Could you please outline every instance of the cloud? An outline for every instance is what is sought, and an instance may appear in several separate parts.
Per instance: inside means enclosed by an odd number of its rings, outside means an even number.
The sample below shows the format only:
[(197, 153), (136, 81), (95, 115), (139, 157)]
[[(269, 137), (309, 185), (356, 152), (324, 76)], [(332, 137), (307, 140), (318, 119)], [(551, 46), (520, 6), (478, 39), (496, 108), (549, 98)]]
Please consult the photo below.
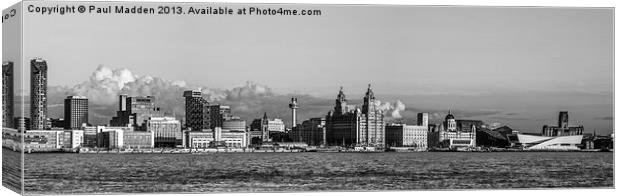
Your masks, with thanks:
[(406, 107), (400, 100), (398, 100), (393, 104), (392, 104), (388, 102), (383, 103), (379, 100), (377, 100), (376, 103), (377, 109), (382, 110), (383, 110), (387, 117), (390, 118), (398, 119), (402, 118), (401, 112), (405, 111)]
[[(88, 97), (91, 110), (91, 121), (96, 124), (105, 124), (115, 115), (117, 108), (119, 94), (127, 94), (130, 96), (154, 96), (156, 99), (156, 104), (168, 115), (173, 115), (179, 118), (184, 117), (184, 99), (182, 96), (183, 91), (200, 89), (207, 100), (214, 103), (230, 104), (235, 110), (244, 111), (248, 111), (259, 108), (256, 106), (263, 103), (257, 99), (273, 96), (273, 91), (267, 86), (248, 81), (245, 85), (228, 90), (224, 90), (195, 85), (189, 85), (184, 81), (172, 81), (163, 79), (158, 77), (138, 75), (127, 69), (123, 68), (113, 68), (101, 65), (91, 74), (88, 80), (71, 87), (55, 86), (50, 86), (48, 96), (50, 99), (50, 105), (55, 104), (62, 104), (63, 99), (67, 96), (72, 95), (80, 95)], [(50, 116), (55, 118), (63, 116), (62, 107), (54, 108), (50, 112)]]
[[(176, 81), (166, 80), (158, 77), (139, 75), (127, 69), (99, 66), (92, 74), (88, 80), (71, 87), (50, 86), (48, 96), (51, 104), (62, 104), (64, 97), (71, 95), (80, 95), (89, 97), (90, 119), (92, 124), (106, 124), (116, 114), (119, 94), (126, 94), (133, 96), (155, 96), (157, 105), (168, 115), (175, 116), (179, 121), (183, 119), (185, 112), (185, 100), (182, 96), (183, 91), (200, 89), (207, 100), (211, 103), (231, 106), (233, 114), (247, 121), (248, 125), (254, 118), (261, 118), (265, 111), (270, 118), (282, 118), (288, 125), (291, 121), (290, 109), (288, 103), (291, 97), (297, 97), (300, 107), (298, 111), (298, 123), (310, 118), (323, 117), (334, 107), (334, 98), (338, 92), (334, 92), (334, 97), (325, 98), (302, 94), (278, 94), (266, 85), (248, 81), (244, 84), (230, 89), (221, 89), (198, 85), (189, 84), (184, 81)], [(379, 99), (376, 103), (378, 108), (384, 111), (387, 121), (396, 121), (404, 123), (415, 123), (417, 112), (429, 112), (431, 121), (442, 122), (448, 110), (430, 110), (414, 109), (409, 107), (397, 97), (393, 97), (391, 102)], [(459, 119), (497, 114), (496, 110), (453, 110), (454, 115)], [(50, 117), (63, 117), (63, 107), (50, 107)], [(348, 106), (350, 109), (359, 108), (362, 104), (361, 99), (353, 99), (348, 102), (355, 105)]]

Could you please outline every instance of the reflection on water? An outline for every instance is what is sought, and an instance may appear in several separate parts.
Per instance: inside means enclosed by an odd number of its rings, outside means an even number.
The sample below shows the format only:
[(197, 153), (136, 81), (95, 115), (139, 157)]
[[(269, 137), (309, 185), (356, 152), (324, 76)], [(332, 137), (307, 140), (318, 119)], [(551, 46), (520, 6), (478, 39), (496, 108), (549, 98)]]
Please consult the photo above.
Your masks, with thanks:
[(613, 153), (545, 152), (512, 152), (490, 153), (425, 152), (421, 153), (270, 153), (194, 155), (178, 154), (26, 154), (25, 189), (27, 193), (95, 193), (140, 192), (245, 192), (270, 191), (373, 190), (451, 189), (530, 188), (566, 187), (613, 187)]

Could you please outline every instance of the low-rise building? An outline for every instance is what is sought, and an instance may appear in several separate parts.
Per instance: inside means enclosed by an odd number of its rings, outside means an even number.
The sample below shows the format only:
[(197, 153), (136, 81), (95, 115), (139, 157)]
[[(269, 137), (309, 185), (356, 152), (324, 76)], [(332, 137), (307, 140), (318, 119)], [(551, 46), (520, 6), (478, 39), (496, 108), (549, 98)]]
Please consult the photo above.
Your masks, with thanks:
[(111, 149), (130, 149), (153, 148), (154, 146), (154, 133), (147, 131), (125, 131), (121, 129), (105, 129), (103, 132), (99, 133), (99, 147)]
[(202, 131), (192, 131), (186, 132), (186, 147), (191, 148), (200, 148), (219, 147), (223, 147), (240, 148), (247, 147), (247, 135), (245, 131), (228, 130), (224, 130), (218, 127), (214, 129), (205, 129)]
[(150, 117), (145, 124), (147, 132), (154, 132), (155, 147), (174, 147), (182, 145), (183, 136), (181, 128), (181, 123), (173, 117)]
[(303, 122), (299, 125), (293, 128), (290, 134), (290, 139), (294, 142), (303, 142), (311, 146), (317, 146), (326, 145), (326, 129), (325, 125), (326, 121), (325, 118), (313, 118)]
[(450, 110), (448, 114), (445, 118), (443, 124), (436, 125), (434, 130), (428, 133), (428, 143), (429, 147), (436, 148), (447, 148), (454, 149), (467, 148), (471, 148), (476, 147), (476, 137), (477, 123), (469, 123), (470, 127), (466, 129), (463, 129), (463, 125), (462, 127), (457, 126), (457, 121), (452, 114)]
[(123, 135), (123, 148), (134, 149), (138, 149), (151, 148), (155, 147), (155, 141), (156, 137), (155, 137), (153, 132), (147, 131), (125, 131)]
[(419, 150), (426, 150), (428, 146), (427, 144), (428, 138), (427, 139), (428, 131), (428, 126), (417, 126), (402, 124), (394, 124), (386, 126), (386, 145), (389, 147), (411, 147), (415, 148)]

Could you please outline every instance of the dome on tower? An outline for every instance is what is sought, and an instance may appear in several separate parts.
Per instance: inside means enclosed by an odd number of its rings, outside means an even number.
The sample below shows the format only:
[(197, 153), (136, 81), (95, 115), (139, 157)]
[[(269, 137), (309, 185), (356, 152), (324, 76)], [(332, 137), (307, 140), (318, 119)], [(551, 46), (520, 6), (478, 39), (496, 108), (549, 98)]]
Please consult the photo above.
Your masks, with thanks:
[(450, 119), (455, 119), (455, 117), (451, 114), (451, 110), (449, 110), (449, 113), (445, 118), (446, 121)]

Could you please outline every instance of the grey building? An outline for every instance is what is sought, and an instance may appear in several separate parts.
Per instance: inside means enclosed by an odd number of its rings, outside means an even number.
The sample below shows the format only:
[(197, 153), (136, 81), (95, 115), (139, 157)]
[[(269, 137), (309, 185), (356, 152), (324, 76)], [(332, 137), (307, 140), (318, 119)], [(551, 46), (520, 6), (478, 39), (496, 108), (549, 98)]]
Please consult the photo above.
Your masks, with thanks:
[(246, 121), (237, 118), (233, 118), (231, 119), (225, 120), (222, 125), (222, 129), (227, 130), (242, 131), (246, 131), (247, 127)]
[(129, 97), (126, 95), (119, 95), (119, 111), (117, 111), (117, 116), (113, 118), (110, 122), (110, 126), (133, 126), (139, 129), (144, 130), (143, 125), (145, 121), (152, 117), (164, 117), (163, 112), (161, 112), (159, 107), (156, 107), (155, 102), (155, 96), (147, 96)]
[(31, 124), (30, 128), (36, 130), (40, 130), (44, 129), (47, 123), (47, 112), (48, 114), (47, 105), (47, 73), (48, 67), (46, 61), (40, 58), (35, 58), (30, 61), (31, 70), (30, 85), (30, 118)]
[(583, 125), (573, 125), (569, 124), (569, 119), (568, 112), (566, 111), (560, 111), (559, 113), (558, 120), (558, 124), (556, 125), (544, 125), (542, 129), (542, 135), (545, 136), (551, 137), (560, 136), (581, 135), (583, 134), (584, 129)]
[(80, 129), (83, 124), (88, 124), (89, 118), (89, 114), (88, 99), (83, 96), (68, 96), (64, 101), (64, 108), (65, 114), (64, 121), (65, 129)]
[(363, 98), (364, 102), (361, 109), (348, 110), (347, 107), (345, 94), (341, 88), (336, 100), (336, 105), (333, 111), (330, 111), (326, 117), (326, 121), (327, 141), (329, 145), (335, 145), (351, 147), (375, 147), (380, 149), (385, 147), (385, 124), (383, 111), (376, 108), (376, 106), (374, 94), (369, 84), (366, 94)]
[(151, 117), (146, 122), (146, 132), (154, 132), (154, 143), (155, 147), (175, 147), (178, 145), (182, 145), (183, 135), (181, 128), (181, 123), (173, 117)]
[(202, 91), (190, 90), (192, 91), (185, 91), (183, 95), (186, 101), (185, 109), (186, 115), (185, 114), (186, 123), (186, 127), (190, 128), (194, 131), (199, 131), (205, 129), (211, 129), (211, 114), (210, 116), (211, 109), (207, 100), (202, 97)]
[(31, 130), (31, 126), (30, 128), (31, 123), (30, 118), (26, 117), (14, 117), (13, 121), (15, 129), (17, 129), (20, 131)]
[(210, 124), (210, 128), (213, 129), (216, 127), (222, 127), (224, 121), (232, 119), (232, 115), (230, 106), (218, 105), (209, 105), (209, 115), (211, 120)]
[(290, 139), (294, 142), (303, 142), (311, 146), (324, 146), (326, 139), (326, 131), (325, 126), (326, 122), (325, 118), (311, 118), (311, 119), (304, 121), (299, 125), (293, 128), (290, 135)]
[(3, 116), (2, 127), (16, 128), (15, 127), (13, 122), (14, 118), (14, 79), (13, 62), (4, 62), (2, 66), (2, 106)]

